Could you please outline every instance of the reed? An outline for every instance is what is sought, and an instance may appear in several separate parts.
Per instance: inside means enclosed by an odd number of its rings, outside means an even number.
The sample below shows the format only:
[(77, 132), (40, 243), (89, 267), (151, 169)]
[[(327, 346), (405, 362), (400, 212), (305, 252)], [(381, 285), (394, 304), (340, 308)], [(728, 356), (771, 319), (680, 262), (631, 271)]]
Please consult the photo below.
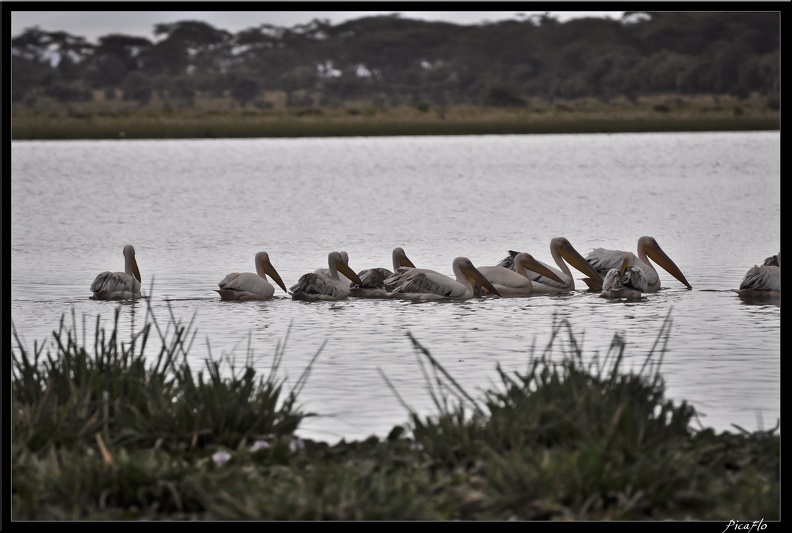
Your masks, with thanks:
[[(422, 417), (402, 398), (408, 420), (386, 436), (329, 445), (295, 436), (305, 416), (297, 401), (321, 348), (288, 393), (277, 376), (287, 343), (278, 344), (268, 376), (256, 376), (251, 348), (239, 368), (231, 355), (208, 361), (197, 373), (186, 363), (194, 332), (170, 314), (170, 324), (163, 331), (146, 301), (127, 310), (134, 317), (129, 332), (120, 331), (118, 306), (109, 332), (97, 321), (92, 346), (72, 313), (70, 326), (62, 319), (50, 343), (23, 348), (12, 322), (11, 501), (12, 520), (684, 520), (780, 519), (780, 439), (775, 430), (717, 434), (709, 428), (694, 429), (695, 408), (666, 400), (660, 372), (672, 321), (668, 318), (639, 372), (624, 372), (625, 342), (617, 333), (605, 355), (585, 358), (568, 322), (559, 320), (546, 349), (538, 355), (529, 349), (527, 371), (509, 374), (498, 367), (501, 383), (478, 399), (463, 388), (417, 339), (412, 338), (418, 363), (437, 413)], [(151, 356), (147, 346), (157, 337), (161, 347)], [(145, 305), (140, 327), (133, 314)]]

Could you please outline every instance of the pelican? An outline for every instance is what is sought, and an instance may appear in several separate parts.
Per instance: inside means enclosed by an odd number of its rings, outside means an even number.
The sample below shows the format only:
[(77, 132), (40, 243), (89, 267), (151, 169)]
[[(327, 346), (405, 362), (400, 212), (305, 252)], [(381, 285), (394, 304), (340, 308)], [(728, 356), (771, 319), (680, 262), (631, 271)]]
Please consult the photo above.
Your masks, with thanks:
[(220, 289), (214, 289), (220, 296), (222, 300), (230, 301), (267, 300), (273, 297), (275, 290), (274, 286), (267, 279), (268, 274), (288, 295), (288, 291), (279, 274), (271, 263), (267, 252), (261, 251), (255, 255), (256, 273), (249, 272), (241, 273), (234, 272), (227, 275), (218, 283)]
[(392, 261), (393, 271), (383, 267), (377, 267), (357, 272), (361, 282), (360, 286), (351, 290), (351, 296), (360, 297), (389, 297), (393, 295), (385, 288), (384, 280), (393, 275), (394, 273), (409, 269), (414, 269), (415, 266), (401, 247), (395, 247), (392, 252)]
[(529, 296), (534, 294), (534, 285), (525, 269), (528, 269), (542, 276), (546, 276), (556, 282), (563, 283), (562, 279), (552, 271), (528, 253), (523, 252), (517, 254), (512, 258), (515, 271), (500, 265), (479, 267), (479, 271), (488, 279), (503, 297), (515, 296)]
[[(575, 290), (575, 283), (570, 270), (565, 261), (578, 270), (592, 279), (601, 281), (601, 276), (571, 244), (565, 237), (556, 237), (551, 239), (550, 246), (551, 255), (559, 270), (553, 268), (543, 262), (539, 263), (552, 271), (563, 281), (559, 282), (546, 276), (531, 272), (526, 272), (533, 282), (534, 293), (553, 293), (566, 292)], [(515, 268), (514, 259), (520, 252), (509, 250), (510, 255), (501, 261), (498, 265), (514, 270)]]
[(604, 298), (640, 298), (647, 288), (647, 281), (644, 272), (637, 266), (630, 264), (630, 259), (627, 254), (624, 254), (621, 267), (617, 269), (612, 269), (608, 271), (602, 284), (602, 291), (599, 295)]
[(774, 255), (769, 257), (764, 260), (763, 265), (768, 266), (779, 266), (779, 260), (778, 255)]
[[(637, 250), (638, 254), (617, 250), (608, 250), (601, 248), (596, 248), (586, 256), (586, 260), (602, 275), (613, 269), (619, 269), (625, 257), (630, 265), (635, 265), (643, 270), (647, 284), (646, 292), (657, 292), (661, 287), (661, 282), (657, 271), (649, 260), (651, 259), (682, 283), (690, 290), (692, 287), (678, 267), (662, 249), (654, 238), (650, 236), (642, 236), (638, 241)], [(591, 290), (602, 290), (602, 282), (594, 279), (584, 279)]]
[(333, 251), (328, 254), (328, 273), (321, 272), (321, 270), (302, 275), (296, 284), (291, 287), (292, 299), (312, 301), (323, 300), (340, 300), (348, 298), (351, 291), (351, 287), (339, 279), (339, 272), (356, 284), (360, 284), (360, 278), (348, 265), (339, 251)]
[(394, 297), (413, 300), (469, 299), (474, 297), (474, 283), (478, 283), (492, 294), (501, 296), (499, 292), (481, 272), (465, 257), (456, 257), (451, 264), (456, 279), (450, 277), (433, 270), (413, 268), (401, 269), (385, 280), (384, 284)]
[(761, 266), (754, 265), (745, 275), (737, 291), (740, 296), (746, 298), (780, 297), (781, 289), (781, 277), (780, 270), (781, 266), (780, 251), (777, 255), (767, 258)]
[[(340, 281), (351, 286), (356, 283), (351, 280), (342, 274), (338, 272), (338, 277)], [(330, 275), (331, 273), (330, 268), (319, 268), (314, 271), (314, 273), (319, 274)], [(345, 251), (339, 251), (344, 263), (347, 265), (349, 264), (349, 254)]]
[(101, 273), (96, 277), (91, 286), (91, 290), (93, 294), (89, 299), (98, 300), (113, 300), (136, 299), (141, 298), (141, 275), (135, 257), (135, 248), (131, 245), (126, 245), (123, 249), (123, 253), (125, 260), (125, 265), (124, 272), (112, 272), (106, 271)]

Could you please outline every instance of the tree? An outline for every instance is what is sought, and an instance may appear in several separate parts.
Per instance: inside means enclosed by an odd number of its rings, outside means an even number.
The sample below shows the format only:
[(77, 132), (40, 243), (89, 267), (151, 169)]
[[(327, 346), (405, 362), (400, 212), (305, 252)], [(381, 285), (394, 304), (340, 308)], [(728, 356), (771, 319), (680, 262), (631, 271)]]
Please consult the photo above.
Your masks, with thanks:
[(259, 90), (258, 85), (254, 80), (247, 78), (243, 78), (235, 82), (231, 89), (231, 95), (240, 105), (244, 106), (258, 94)]
[(122, 84), (123, 96), (123, 100), (133, 100), (138, 101), (140, 105), (145, 105), (150, 101), (152, 94), (151, 82), (149, 78), (140, 72), (131, 72), (124, 80)]

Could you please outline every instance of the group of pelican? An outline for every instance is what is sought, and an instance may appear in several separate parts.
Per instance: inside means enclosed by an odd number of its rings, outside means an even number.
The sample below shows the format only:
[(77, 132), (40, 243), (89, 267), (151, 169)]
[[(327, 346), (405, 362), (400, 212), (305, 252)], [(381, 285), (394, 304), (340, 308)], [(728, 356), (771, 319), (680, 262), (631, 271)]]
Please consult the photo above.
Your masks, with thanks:
[[(349, 266), (349, 255), (343, 251), (333, 251), (328, 254), (328, 266), (303, 275), (288, 289), (264, 250), (255, 255), (255, 273), (230, 273), (221, 280), (215, 290), (224, 301), (268, 300), (274, 297), (276, 288), (270, 283), (270, 277), (291, 299), (304, 301), (341, 300), (350, 297), (403, 299), (419, 301), (428, 300), (458, 300), (484, 296), (513, 297), (570, 292), (576, 289), (570, 265), (586, 276), (582, 279), (590, 292), (598, 292), (602, 298), (639, 298), (645, 293), (656, 293), (661, 287), (661, 281), (652, 261), (682, 283), (689, 291), (692, 287), (673, 260), (664, 252), (653, 237), (643, 236), (638, 241), (637, 254), (627, 251), (596, 248), (584, 258), (564, 236), (551, 239), (550, 249), (556, 268), (537, 260), (529, 253), (509, 250), (509, 255), (494, 266), (475, 267), (469, 258), (461, 256), (454, 259), (451, 265), (454, 278), (433, 270), (416, 267), (400, 246), (392, 251), (392, 270), (378, 267), (356, 272)], [(141, 297), (141, 278), (133, 246), (128, 244), (123, 249), (125, 272), (104, 272), (98, 275), (91, 286), (92, 299), (103, 300), (137, 299)], [(748, 271), (737, 292), (742, 296), (780, 296), (780, 252)]]

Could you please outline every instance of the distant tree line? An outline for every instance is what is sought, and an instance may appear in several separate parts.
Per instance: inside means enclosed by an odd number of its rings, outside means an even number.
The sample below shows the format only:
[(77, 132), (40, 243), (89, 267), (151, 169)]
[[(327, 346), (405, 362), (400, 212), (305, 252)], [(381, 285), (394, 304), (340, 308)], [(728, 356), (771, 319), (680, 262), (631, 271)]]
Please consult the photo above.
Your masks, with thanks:
[(525, 106), (535, 97), (548, 100), (593, 97), (603, 100), (663, 93), (732, 95), (742, 99), (756, 93), (778, 103), (780, 87), (780, 12), (627, 12), (620, 20), (585, 18), (561, 22), (548, 15), (471, 26), (406, 19), (397, 15), (366, 17), (334, 25), (323, 19), (289, 28), (264, 24), (235, 34), (196, 20), (154, 25), (155, 39), (113, 33), (99, 38), (97, 45), (65, 32), (47, 32), (33, 27), (12, 38), (12, 100), (33, 106), (42, 95), (64, 102), (92, 100), (94, 92), (146, 104), (154, 94), (183, 108), (193, 106), (196, 97), (231, 97), (241, 105), (269, 105), (262, 97), (266, 91), (285, 91), (287, 105), (303, 107), (339, 107), (350, 101), (365, 101), (375, 106), (422, 105), (445, 106), (462, 105)]

